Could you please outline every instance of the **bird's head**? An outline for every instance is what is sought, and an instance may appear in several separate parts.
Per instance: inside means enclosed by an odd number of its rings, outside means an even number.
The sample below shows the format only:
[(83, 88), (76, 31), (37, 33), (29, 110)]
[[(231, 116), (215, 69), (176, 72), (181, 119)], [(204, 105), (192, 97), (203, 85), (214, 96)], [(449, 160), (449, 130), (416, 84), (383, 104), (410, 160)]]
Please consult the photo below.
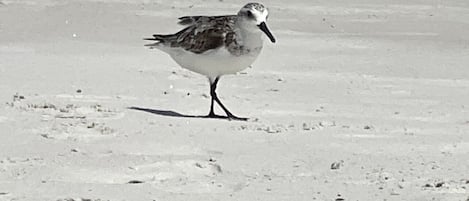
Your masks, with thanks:
[(260, 30), (266, 34), (273, 43), (277, 42), (276, 41), (276, 40), (268, 28), (266, 22), (268, 18), (268, 10), (262, 4), (258, 3), (249, 3), (242, 7), (241, 9), (238, 13), (238, 19), (240, 19), (246, 26), (250, 26), (250, 27), (255, 29)]

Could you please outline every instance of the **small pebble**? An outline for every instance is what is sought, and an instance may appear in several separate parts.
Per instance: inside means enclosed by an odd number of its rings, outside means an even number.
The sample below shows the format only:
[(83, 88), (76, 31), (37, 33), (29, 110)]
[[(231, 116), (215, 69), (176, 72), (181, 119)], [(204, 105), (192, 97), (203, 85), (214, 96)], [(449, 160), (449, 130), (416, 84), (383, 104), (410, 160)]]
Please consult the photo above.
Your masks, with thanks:
[(339, 161), (341, 162), (336, 162), (332, 163), (330, 168), (333, 170), (338, 169), (342, 166), (343, 162), (344, 161)]
[(139, 184), (144, 183), (144, 181), (136, 180), (132, 180), (126, 183), (131, 184)]
[(372, 126), (367, 125), (363, 127), (365, 128), (363, 129), (369, 130), (373, 128)]
[(439, 182), (435, 184), (435, 187), (438, 188), (442, 187), (445, 183), (446, 182)]
[(216, 162), (216, 159), (212, 157), (210, 157), (208, 161), (211, 162)]

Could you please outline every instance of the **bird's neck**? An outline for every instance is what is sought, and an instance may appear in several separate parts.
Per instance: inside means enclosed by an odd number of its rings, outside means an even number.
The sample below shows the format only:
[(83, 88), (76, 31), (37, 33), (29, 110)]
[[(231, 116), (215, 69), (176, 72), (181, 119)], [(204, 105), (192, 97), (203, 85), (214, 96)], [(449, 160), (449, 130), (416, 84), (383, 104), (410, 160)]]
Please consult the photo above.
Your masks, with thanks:
[(261, 32), (258, 30), (248, 29), (240, 28), (238, 33), (241, 39), (241, 44), (239, 44), (245, 47), (243, 48), (252, 49), (261, 48), (263, 44), (262, 36), (262, 32)]
[(263, 46), (262, 33), (260, 30), (250, 29), (251, 28), (246, 28), (246, 26), (239, 26), (239, 28), (235, 31), (237, 36), (236, 38), (238, 47), (235, 53), (234, 51), (235, 56), (236, 55), (250, 55), (257, 56), (260, 52)]

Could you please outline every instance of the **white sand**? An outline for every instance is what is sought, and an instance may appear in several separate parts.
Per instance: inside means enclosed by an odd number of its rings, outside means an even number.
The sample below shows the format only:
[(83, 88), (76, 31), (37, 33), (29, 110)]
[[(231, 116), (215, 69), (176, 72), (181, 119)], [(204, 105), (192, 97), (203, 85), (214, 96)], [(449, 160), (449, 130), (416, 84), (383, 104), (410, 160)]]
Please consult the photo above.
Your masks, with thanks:
[(144, 48), (142, 38), (155, 33), (170, 33), (179, 30), (176, 18), (183, 15), (235, 13), (245, 2), (221, 1), (118, 0), (112, 1), (0, 0), (0, 103), (0, 195), (0, 200), (36, 200), (41, 201), (74, 200), (148, 201), (155, 200), (247, 200), (366, 200), (431, 200), (466, 201), (469, 197), (469, 5), (467, 0), (442, 1), (398, 0), (311, 1), (307, 0), (264, 1), (271, 10), (269, 26), (279, 42), (275, 44), (267, 42), (263, 52), (254, 66), (239, 75), (222, 77), (218, 92), (224, 102), (235, 114), (257, 119), (249, 122), (174, 117), (127, 109), (132, 106), (136, 107), (177, 112), (186, 115), (205, 115), (209, 109), (208, 86), (205, 78), (180, 68), (164, 53)]

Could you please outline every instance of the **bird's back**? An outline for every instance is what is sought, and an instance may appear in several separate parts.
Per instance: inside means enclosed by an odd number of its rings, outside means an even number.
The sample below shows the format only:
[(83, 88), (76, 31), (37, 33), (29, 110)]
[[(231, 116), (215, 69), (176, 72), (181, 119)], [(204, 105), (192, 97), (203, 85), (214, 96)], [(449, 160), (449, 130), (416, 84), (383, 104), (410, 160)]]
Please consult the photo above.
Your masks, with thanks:
[(163, 50), (166, 48), (180, 48), (198, 54), (204, 53), (209, 50), (231, 45), (237, 41), (235, 39), (236, 35), (234, 29), (235, 25), (236, 15), (227, 15), (223, 16), (188, 16), (180, 17), (178, 24), (186, 26), (184, 29), (174, 34), (165, 35), (159, 34), (152, 35), (155, 38), (149, 38), (146, 40), (154, 40), (158, 42), (146, 46), (156, 47)]

